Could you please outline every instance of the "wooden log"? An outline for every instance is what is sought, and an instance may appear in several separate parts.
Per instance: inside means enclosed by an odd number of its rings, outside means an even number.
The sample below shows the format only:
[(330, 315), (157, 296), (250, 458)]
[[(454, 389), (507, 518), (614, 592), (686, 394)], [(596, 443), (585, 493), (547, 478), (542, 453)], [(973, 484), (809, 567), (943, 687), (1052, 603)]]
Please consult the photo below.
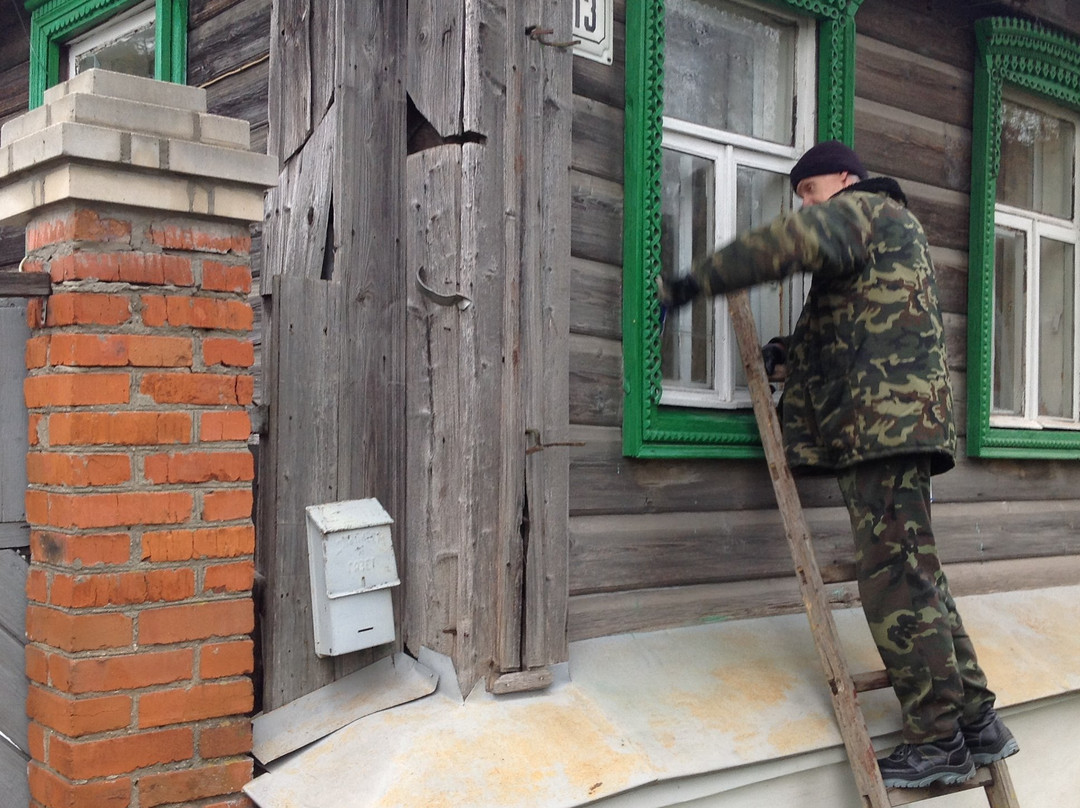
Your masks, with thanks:
[(572, 171), (570, 179), (571, 185), (571, 248), (572, 256), (615, 265), (622, 265), (622, 237), (623, 189), (620, 184)]
[(975, 46), (969, 13), (964, 4), (954, 3), (928, 3), (924, 0), (866, 0), (859, 7), (855, 16), (856, 30), (860, 33), (897, 47), (953, 66), (967, 72), (975, 62)]
[(266, 153), (267, 145), (266, 140), (268, 129), (268, 97), (267, 93), (270, 65), (268, 59), (256, 63), (238, 72), (215, 81), (206, 87), (208, 112), (246, 120), (251, 126), (251, 150)]
[(621, 317), (622, 267), (575, 258), (570, 261), (571, 277), (570, 281), (569, 328), (573, 334), (598, 337), (617, 341), (621, 339)]
[(622, 133), (625, 127), (623, 109), (576, 94), (573, 98), (573, 145), (571, 166), (574, 170), (600, 177), (621, 184), (624, 176), (624, 157)]
[(617, 426), (621, 425), (623, 399), (622, 358), (621, 343), (603, 338), (574, 334), (569, 341), (569, 417), (574, 424)]
[(621, 109), (625, 107), (626, 35), (625, 19), (619, 19), (616, 8), (616, 15), (613, 25), (613, 64), (607, 65), (578, 56), (574, 58), (572, 85), (575, 94)]
[(266, 0), (242, 0), (189, 29), (188, 42), (188, 82), (196, 86), (223, 74), (227, 73), (264, 56), (270, 51), (271, 3)]

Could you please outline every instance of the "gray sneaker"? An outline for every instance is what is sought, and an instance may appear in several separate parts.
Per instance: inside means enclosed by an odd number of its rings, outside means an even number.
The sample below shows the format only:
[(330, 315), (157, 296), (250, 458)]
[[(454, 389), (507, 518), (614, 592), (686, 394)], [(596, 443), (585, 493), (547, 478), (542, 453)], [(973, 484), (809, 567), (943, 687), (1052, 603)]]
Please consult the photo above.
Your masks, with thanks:
[(976, 766), (983, 766), (1019, 752), (1019, 745), (1010, 731), (1002, 721), (993, 708), (989, 708), (972, 724), (961, 727), (965, 743)]

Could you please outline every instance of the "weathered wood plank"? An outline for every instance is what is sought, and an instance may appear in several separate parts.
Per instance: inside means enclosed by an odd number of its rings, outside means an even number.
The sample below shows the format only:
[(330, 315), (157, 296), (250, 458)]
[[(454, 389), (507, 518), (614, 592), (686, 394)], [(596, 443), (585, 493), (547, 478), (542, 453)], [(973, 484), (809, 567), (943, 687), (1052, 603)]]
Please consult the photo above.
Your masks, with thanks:
[(617, 341), (584, 335), (572, 334), (569, 343), (569, 395), (570, 419), (571, 423), (610, 426), (621, 426), (623, 400), (622, 345)]
[(621, 185), (607, 180), (572, 171), (570, 176), (571, 188), (571, 248), (573, 256), (600, 262), (622, 266), (623, 189)]
[(51, 293), (51, 280), (48, 274), (39, 272), (26, 273), (9, 271), (0, 272), (0, 298), (13, 298), (45, 296)]
[[(332, 175), (334, 238), (333, 278), (340, 279), (344, 294), (341, 328), (335, 338), (341, 343), (336, 394), (339, 442), (329, 457), (336, 467), (338, 494), (343, 498), (376, 497), (398, 525), (404, 523), (405, 370), (404, 365), (406, 309), (405, 253), (406, 65), (407, 24), (405, 4), (388, 0), (359, 4), (346, 0), (336, 0), (335, 91), (332, 112), (337, 118), (336, 148)], [(395, 613), (401, 614), (400, 588), (393, 589)], [(402, 531), (394, 531), (395, 552), (400, 556)], [(382, 654), (397, 649), (388, 646), (369, 654)]]
[(311, 37), (311, 16), (313, 3), (309, 0), (279, 0), (272, 4), (269, 47), (271, 59), (275, 66), (269, 76), (268, 99), (268, 115), (270, 122), (269, 152), (284, 163), (305, 143), (313, 128), (311, 94), (312, 89), (313, 53)]
[(569, 326), (572, 333), (617, 340), (621, 340), (622, 267), (575, 258), (570, 261), (571, 276)]
[(25, 588), (28, 571), (28, 565), (21, 555), (12, 550), (0, 550), (0, 630), (6, 632), (21, 643), (25, 641), (25, 614), (27, 602)]
[[(26, 703), (28, 686), (25, 670), (24, 642), (4, 632), (0, 632), (0, 731), (9, 738), (22, 750), (28, 750)], [(4, 597), (7, 593), (0, 593), (0, 597)]]
[[(522, 161), (521, 290), (524, 424), (526, 437), (525, 482), (527, 533), (525, 540), (522, 668), (534, 669), (567, 660), (566, 621), (568, 597), (568, 428), (568, 360), (570, 273), (570, 196), (567, 160), (571, 153), (572, 92), (572, 56), (563, 50), (546, 47), (533, 40), (524, 40), (523, 69), (519, 72), (524, 100), (520, 124), (521, 138), (517, 159)], [(540, 6), (539, 25), (552, 30), (557, 38), (569, 38), (571, 17), (567, 0), (550, 0)]]
[[(471, 397), (468, 381), (474, 371), (470, 359), (475, 331), (474, 312), (454, 305), (443, 306), (428, 299), (415, 281), (407, 286), (409, 320), (406, 331), (407, 371), (407, 504), (404, 527), (408, 540), (404, 548), (404, 643), (415, 655), (424, 647), (453, 658), (464, 606), (459, 600), (459, 563), (468, 559), (461, 540), (476, 529), (473, 496), (475, 458), (466, 426), (474, 420), (477, 402)], [(453, 144), (422, 151), (408, 157), (408, 219), (406, 264), (410, 279), (422, 272), (425, 285), (441, 295), (457, 295), (462, 287), (461, 238), (462, 146)]]
[(217, 80), (206, 87), (208, 112), (246, 120), (251, 124), (251, 149), (265, 154), (268, 116), (268, 99), (267, 92), (270, 69), (268, 60), (257, 63), (239, 72)]
[[(935, 247), (931, 247), (931, 257), (934, 263), (935, 275), (942, 312), (956, 314), (967, 314), (968, 251)], [(954, 362), (961, 361), (961, 357), (949, 357)]]
[(28, 755), (0, 738), (0, 789), (12, 806), (19, 806), (28, 805), (30, 801), (30, 796), (27, 772)]
[(6, 549), (13, 548), (23, 548), (29, 546), (29, 527), (27, 523), (20, 521), (14, 522), (0, 522), (0, 548)]
[(624, 176), (624, 153), (623, 146), (624, 114), (622, 109), (576, 94), (573, 98), (573, 144), (571, 166), (574, 170), (593, 175), (621, 184)]
[[(571, 594), (619, 589), (654, 588), (701, 583), (778, 577), (791, 570), (791, 561), (783, 544), (783, 530), (778, 511), (727, 511), (646, 515), (574, 517), (571, 521)], [(940, 556), (946, 564), (1080, 554), (1080, 500), (1051, 502), (934, 503), (934, 527)], [(823, 568), (850, 567), (855, 560), (847, 511), (839, 507), (806, 510), (817, 554)], [(1021, 547), (1015, 542), (1018, 535), (1025, 536)]]
[[(0, 300), (0, 430), (5, 436), (4, 450), (0, 455), (0, 522), (23, 522), (25, 513), (24, 504), (27, 484), (25, 455), (28, 447), (27, 423), (28, 418), (23, 391), (23, 381), (26, 376), (25, 345), (30, 333), (26, 323), (26, 306), (23, 300)], [(47, 282), (48, 276), (43, 273), (27, 273), (16, 278), (22, 280), (32, 275), (41, 275)]]
[(0, 124), (26, 111), (28, 106), (29, 64), (28, 60), (13, 65), (0, 72)]
[(870, 171), (965, 193), (969, 191), (971, 172), (971, 134), (969, 129), (866, 99), (857, 98), (855, 104), (856, 136), (855, 148)]
[(867, 36), (859, 35), (856, 42), (856, 81), (855, 94), (857, 98), (873, 101), (970, 130), (973, 89), (972, 71), (931, 59)]
[[(634, 631), (648, 631), (726, 619), (738, 619), (799, 612), (802, 608), (796, 580), (793, 576), (781, 578), (578, 595), (570, 597), (569, 634), (571, 641)], [(1060, 558), (1026, 559), (950, 565), (946, 568), (953, 596), (977, 595), (1001, 591), (1075, 585), (1080, 581), (1080, 557), (1069, 556)], [(831, 602), (836, 606), (858, 606), (860, 602), (855, 584), (830, 584), (827, 588)]]
[(897, 170), (897, 164), (889, 165), (890, 170), (901, 174), (901, 185), (909, 200), (909, 207), (922, 223), (931, 246), (957, 250), (967, 250), (969, 246), (969, 213), (970, 201), (967, 194), (915, 181), (903, 179), (903, 174)]
[(462, 51), (463, 47), (465, 5), (459, 0), (413, 0), (409, 5), (408, 21), (409, 35), (409, 71), (407, 89), (411, 99), (421, 113), (444, 138), (462, 134), (462, 102), (464, 81)]
[(618, 8), (616, 8), (616, 18), (613, 25), (613, 64), (607, 65), (581, 57), (574, 57), (572, 85), (574, 93), (622, 110), (625, 105), (626, 35), (625, 20), (618, 17)]
[(196, 86), (251, 62), (267, 54), (270, 47), (271, 3), (266, 0), (241, 0), (241, 2), (224, 9), (198, 26), (190, 29), (188, 37), (188, 83)]
[[(967, 9), (960, 3), (929, 3), (924, 0), (866, 0), (859, 6), (855, 19), (857, 31), (878, 40), (959, 68), (967, 71), (975, 61), (975, 46)], [(926, 35), (932, 31), (934, 36)]]

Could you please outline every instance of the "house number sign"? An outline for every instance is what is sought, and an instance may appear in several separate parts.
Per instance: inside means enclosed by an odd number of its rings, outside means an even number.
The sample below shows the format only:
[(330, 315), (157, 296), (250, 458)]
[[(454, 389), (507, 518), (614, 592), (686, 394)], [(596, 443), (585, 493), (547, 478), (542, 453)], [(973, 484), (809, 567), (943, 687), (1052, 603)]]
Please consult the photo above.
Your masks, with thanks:
[(573, 52), (577, 55), (606, 64), (611, 64), (613, 55), (613, 0), (573, 0), (574, 9), (573, 30), (573, 38), (580, 41), (574, 46)]

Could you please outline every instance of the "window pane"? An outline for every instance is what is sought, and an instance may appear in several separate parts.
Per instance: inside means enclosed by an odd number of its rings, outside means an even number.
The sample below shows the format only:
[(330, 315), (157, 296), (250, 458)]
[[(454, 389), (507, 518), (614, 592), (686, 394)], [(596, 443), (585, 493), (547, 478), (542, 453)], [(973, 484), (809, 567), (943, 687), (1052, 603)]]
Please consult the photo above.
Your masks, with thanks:
[(721, 0), (668, 0), (665, 13), (666, 38), (664, 104), (664, 115), (722, 130), (789, 145), (794, 143), (793, 114), (796, 26)]
[[(737, 205), (737, 231), (742, 232), (766, 224), (790, 210), (792, 198), (789, 181), (786, 175), (755, 168), (740, 166), (738, 170)], [(750, 291), (751, 304), (760, 338), (766, 341), (772, 337), (789, 333), (802, 306), (803, 299), (793, 300), (791, 282), (773, 282), (752, 287)], [(733, 332), (730, 340), (732, 365), (736, 369), (736, 386), (745, 387), (747, 383)]]
[(1001, 203), (1066, 219), (1073, 218), (1075, 127), (1070, 121), (1006, 100), (1003, 104), (1001, 167), (997, 185), (997, 200)]
[(155, 78), (155, 25), (153, 8), (151, 5), (148, 10), (108, 22), (73, 41), (68, 47), (69, 75), (75, 75), (89, 69), (97, 68), (149, 78)]
[(1076, 371), (1074, 359), (1075, 310), (1075, 245), (1041, 238), (1040, 249), (1039, 360), (1039, 415), (1061, 418), (1072, 419)]
[[(709, 160), (665, 149), (663, 153), (661, 219), (661, 268), (665, 275), (680, 276), (688, 273), (693, 263), (713, 250), (715, 184), (713, 164)], [(669, 314), (662, 337), (661, 356), (663, 378), (688, 386), (712, 387), (714, 376), (714, 308), (712, 300), (701, 296), (690, 305)]]
[(998, 413), (1023, 414), (1024, 404), (1025, 287), (1026, 237), (1023, 232), (997, 227), (995, 241), (995, 280), (993, 308), (993, 383), (992, 410)]

